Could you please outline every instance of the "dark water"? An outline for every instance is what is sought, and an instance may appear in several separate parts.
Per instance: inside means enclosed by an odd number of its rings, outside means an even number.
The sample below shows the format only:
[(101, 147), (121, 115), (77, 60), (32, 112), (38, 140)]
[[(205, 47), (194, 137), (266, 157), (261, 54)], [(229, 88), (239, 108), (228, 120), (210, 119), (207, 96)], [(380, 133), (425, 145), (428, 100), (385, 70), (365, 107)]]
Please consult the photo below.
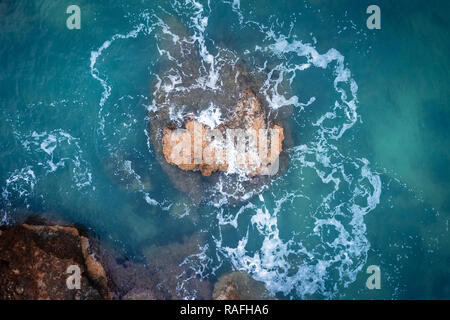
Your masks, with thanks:
[[(251, 1), (197, 1), (76, 1), (81, 9), (81, 30), (68, 30), (66, 9), (73, 1), (4, 1), (0, 2), (0, 93), (1, 101), (0, 132), (0, 183), (1, 187), (0, 216), (3, 225), (27, 214), (51, 213), (68, 221), (83, 224), (106, 242), (120, 248), (125, 255), (141, 260), (147, 246), (169, 244), (191, 234), (204, 233), (206, 241), (198, 243), (198, 253), (186, 253), (185, 265), (201, 277), (214, 281), (220, 275), (235, 268), (249, 273), (280, 298), (415, 299), (450, 299), (449, 186), (449, 20), (450, 4), (446, 1)], [(290, 116), (282, 120), (289, 129), (289, 167), (268, 188), (234, 205), (218, 184), (211, 188), (214, 195), (197, 205), (176, 188), (161, 169), (148, 138), (150, 119), (158, 115), (158, 106), (153, 103), (156, 83), (161, 80), (160, 92), (182, 89), (184, 84), (170, 67), (172, 63), (187, 71), (190, 60), (177, 60), (180, 40), (192, 43), (203, 67), (197, 83), (210, 91), (221, 91), (221, 66), (240, 61), (266, 82), (260, 93), (265, 99), (264, 104), (282, 118), (284, 111)], [(381, 30), (368, 30), (366, 8), (373, 3), (381, 8)], [(381, 290), (370, 290), (366, 288), (367, 266), (378, 265), (381, 271)], [(180, 291), (180, 297), (193, 298), (196, 293)], [(215, 120), (212, 114), (205, 113), (203, 119)]]

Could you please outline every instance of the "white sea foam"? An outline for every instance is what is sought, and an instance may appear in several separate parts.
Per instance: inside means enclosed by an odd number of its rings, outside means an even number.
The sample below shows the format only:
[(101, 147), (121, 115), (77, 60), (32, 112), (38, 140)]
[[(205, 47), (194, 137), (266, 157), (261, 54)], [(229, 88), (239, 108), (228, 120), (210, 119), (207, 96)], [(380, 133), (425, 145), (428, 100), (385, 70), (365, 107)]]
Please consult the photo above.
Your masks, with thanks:
[(176, 291), (177, 296), (183, 299), (188, 300), (195, 300), (197, 297), (197, 292), (194, 290), (188, 288), (189, 282), (197, 278), (205, 279), (213, 273), (215, 272), (215, 269), (211, 270), (210, 266), (212, 262), (212, 258), (208, 255), (209, 245), (205, 243), (202, 247), (199, 243), (198, 246), (198, 253), (194, 253), (185, 258), (178, 266), (185, 267), (185, 270), (177, 276), (179, 280), (177, 284)]
[(151, 23), (148, 13), (145, 12), (141, 14), (141, 17), (144, 21), (136, 25), (134, 29), (125, 34), (114, 34), (111, 39), (107, 40), (95, 51), (91, 51), (90, 60), (90, 74), (95, 80), (99, 81), (103, 89), (103, 91), (99, 103), (99, 130), (103, 135), (106, 123), (103, 114), (103, 108), (105, 103), (108, 99), (110, 97), (112, 88), (110, 84), (109, 85), (104, 75), (103, 77), (100, 72), (96, 66), (99, 59), (104, 52), (116, 41), (122, 39), (137, 38), (141, 33), (150, 34), (154, 27)]
[[(260, 201), (255, 203), (241, 206), (234, 218), (224, 218), (222, 213), (218, 215), (219, 224), (226, 224), (238, 227), (236, 222), (239, 216), (245, 211), (251, 215), (250, 222), (264, 239), (259, 249), (251, 251), (247, 247), (250, 237), (248, 233), (236, 246), (228, 246), (222, 242), (221, 237), (216, 241), (216, 245), (226, 258), (230, 259), (235, 269), (247, 272), (256, 279), (264, 282), (269, 290), (274, 294), (280, 293), (302, 297), (312, 294), (322, 294), (327, 297), (332, 297), (341, 286), (347, 285), (355, 280), (356, 276), (366, 261), (367, 252), (370, 247), (365, 235), (364, 215), (373, 210), (379, 201), (381, 189), (381, 183), (379, 177), (371, 172), (365, 159), (352, 164), (360, 171), (360, 175), (341, 188), (343, 182), (332, 174), (326, 174), (310, 163), (302, 163), (307, 153), (316, 152), (309, 149), (299, 148), (294, 151), (295, 161), (294, 168), (298, 165), (315, 170), (323, 183), (335, 185), (330, 194), (324, 194), (322, 204), (317, 208), (312, 225), (312, 233), (306, 238), (296, 238), (294, 233), (291, 239), (283, 239), (280, 235), (277, 218), (281, 214), (297, 214), (291, 210), (291, 202), (302, 195), (301, 191), (284, 186), (285, 196), (280, 199), (271, 197), (276, 206), (269, 208), (265, 201), (265, 196), (260, 195)], [(343, 188), (356, 184), (356, 188), (348, 201), (334, 204), (336, 194)], [(338, 285), (329, 284), (329, 275), (338, 271), (342, 283)], [(335, 238), (329, 239), (322, 237), (322, 231), (332, 228), (336, 233)], [(362, 206), (355, 203), (358, 193), (367, 197), (367, 205)], [(346, 224), (336, 217), (341, 214), (352, 219)], [(317, 246), (312, 246), (307, 242), (315, 238), (319, 239)], [(245, 226), (239, 225), (240, 230)], [(300, 262), (293, 262), (300, 258)]]
[(193, 0), (186, 0), (186, 6), (194, 8), (193, 13), (191, 17), (191, 26), (194, 31), (194, 35), (192, 37), (193, 41), (198, 44), (199, 48), (199, 53), (202, 59), (202, 64), (205, 69), (209, 69), (207, 77), (200, 77), (197, 79), (197, 83), (200, 87), (214, 89), (219, 89), (217, 83), (219, 79), (219, 72), (218, 67), (216, 63), (215, 57), (207, 50), (205, 32), (208, 22), (209, 18), (205, 9), (201, 3), (197, 1)]
[(220, 109), (218, 107), (211, 103), (211, 105), (206, 109), (202, 110), (200, 114), (197, 118), (198, 121), (203, 124), (213, 129), (223, 123), (222, 115)]
[(150, 205), (153, 206), (161, 206), (164, 204), (162, 204), (156, 200), (151, 197), (149, 192), (145, 191), (146, 189), (144, 184), (141, 179), (141, 176), (137, 173), (135, 171), (132, 167), (132, 162), (129, 160), (125, 160), (123, 163), (123, 167), (126, 173), (133, 178), (133, 181), (138, 184), (137, 185), (138, 187), (136, 191), (142, 193), (146, 202)]
[[(74, 137), (62, 129), (57, 129), (50, 132), (38, 132), (34, 131), (29, 134), (22, 134), (15, 132), (25, 150), (31, 157), (30, 163), (26, 166), (18, 171), (13, 172), (6, 182), (5, 194), (12, 190), (16, 191), (20, 189), (19, 182), (31, 192), (38, 180), (34, 172), (37, 170), (45, 175), (54, 174), (60, 169), (68, 167), (72, 170), (72, 178), (75, 186), (78, 191), (86, 191), (85, 188), (92, 187), (92, 174), (89, 166), (87, 162), (83, 157), (83, 151), (81, 147), (79, 139)], [(31, 193), (23, 191), (19, 195), (25, 199)]]
[(146, 29), (146, 26), (143, 24), (139, 24), (136, 28), (126, 34), (117, 34), (113, 35), (111, 39), (106, 41), (96, 50), (91, 52), (90, 63), (90, 70), (91, 76), (95, 79), (99, 81), (103, 88), (103, 91), (101, 99), (99, 103), (100, 107), (102, 107), (110, 95), (111, 93), (111, 87), (106, 80), (101, 77), (99, 70), (95, 66), (99, 57), (100, 57), (105, 50), (109, 48), (114, 41), (121, 39), (136, 38), (140, 32)]
[(27, 166), (23, 168), (16, 170), (10, 174), (9, 178), (6, 179), (6, 187), (3, 191), (3, 198), (8, 200), (9, 195), (13, 192), (18, 193), (19, 197), (25, 198), (33, 192), (36, 184), (37, 180), (36, 176), (31, 166)]

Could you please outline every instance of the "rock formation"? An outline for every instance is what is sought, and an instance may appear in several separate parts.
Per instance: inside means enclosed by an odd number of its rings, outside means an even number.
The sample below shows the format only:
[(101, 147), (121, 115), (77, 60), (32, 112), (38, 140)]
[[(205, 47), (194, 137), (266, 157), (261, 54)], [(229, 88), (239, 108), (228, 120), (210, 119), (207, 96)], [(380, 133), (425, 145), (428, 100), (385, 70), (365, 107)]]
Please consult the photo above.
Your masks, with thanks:
[[(291, 144), (288, 122), (282, 122), (290, 117), (291, 106), (272, 111), (267, 101), (267, 93), (275, 89), (272, 84), (266, 80), (273, 65), (263, 57), (239, 57), (222, 43), (217, 43), (213, 66), (205, 62), (197, 43), (191, 37), (190, 32), (177, 20), (168, 20), (168, 25), (173, 34), (163, 33), (159, 39), (159, 46), (171, 55), (161, 55), (157, 66), (158, 74), (152, 84), (151, 102), (148, 106), (149, 136), (152, 154), (157, 160), (175, 188), (187, 194), (196, 205), (203, 201), (236, 203), (258, 193), (272, 181), (273, 175), (278, 170), (272, 170), (272, 164), (269, 156), (267, 163), (258, 163), (258, 157), (247, 157), (258, 152), (240, 152), (239, 148), (221, 148), (229, 153), (216, 153), (217, 141), (210, 142), (202, 137), (210, 137), (219, 131), (223, 136), (230, 128), (243, 129), (261, 128), (272, 129), (283, 129), (278, 139), (283, 141), (283, 149), (287, 149)], [(202, 151), (200, 158), (198, 153), (192, 152), (171, 155), (177, 142), (190, 140), (180, 133), (180, 128), (202, 135), (199, 146)], [(279, 154), (279, 174), (285, 173), (289, 161), (287, 151), (279, 153), (277, 148), (273, 148), (274, 159)], [(276, 92), (284, 92), (290, 87), (276, 81)], [(203, 159), (203, 150), (208, 159), (220, 158), (224, 161), (211, 161)], [(178, 156), (195, 162), (178, 162)], [(254, 70), (256, 65), (265, 65), (263, 69)], [(246, 157), (252, 161), (245, 161)]]
[[(105, 271), (94, 255), (90, 250), (89, 240), (80, 234), (77, 228), (62, 226), (36, 226), (24, 224), (0, 231), (0, 300), (21, 299), (54, 299), (58, 300), (79, 299), (111, 299), (112, 295), (108, 288)], [(67, 278), (72, 275), (66, 271), (72, 264), (81, 268), (80, 289), (69, 289), (66, 283)]]
[(252, 91), (247, 89), (243, 92), (242, 97), (232, 111), (230, 117), (227, 121), (216, 128), (212, 129), (194, 119), (187, 120), (184, 124), (184, 130), (171, 126), (164, 128), (162, 137), (163, 153), (166, 160), (169, 164), (176, 165), (183, 170), (198, 170), (205, 176), (209, 176), (214, 172), (219, 170), (230, 172), (230, 166), (232, 172), (243, 173), (249, 176), (253, 176), (261, 174), (271, 174), (269, 169), (277, 165), (279, 155), (282, 150), (282, 142), (284, 138), (283, 130), (280, 126), (272, 124), (269, 129), (260, 102)]
[(245, 273), (236, 271), (222, 276), (214, 286), (213, 297), (214, 300), (250, 300), (273, 299), (265, 287), (263, 283), (255, 280)]

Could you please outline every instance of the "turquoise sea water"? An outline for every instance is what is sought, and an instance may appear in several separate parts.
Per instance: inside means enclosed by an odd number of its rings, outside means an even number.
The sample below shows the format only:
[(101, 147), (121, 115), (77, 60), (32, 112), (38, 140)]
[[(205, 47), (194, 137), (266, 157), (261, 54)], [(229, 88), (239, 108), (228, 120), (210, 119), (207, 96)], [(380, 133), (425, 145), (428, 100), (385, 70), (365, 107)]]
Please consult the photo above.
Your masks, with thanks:
[[(449, 20), (450, 4), (446, 1), (209, 1), (91, 1), (9, 0), (0, 2), (0, 188), (0, 219), (4, 225), (26, 215), (47, 213), (90, 228), (101, 240), (120, 249), (123, 255), (140, 261), (149, 245), (169, 245), (197, 232), (205, 235), (196, 254), (187, 253), (184, 267), (196, 276), (213, 281), (222, 274), (234, 269), (245, 271), (264, 284), (279, 299), (450, 299), (449, 174)], [(177, 43), (184, 40), (193, 43), (204, 66), (202, 84), (212, 84), (206, 90), (221, 90), (221, 78), (213, 79), (220, 66), (240, 60), (266, 80), (267, 87), (261, 89), (265, 104), (276, 115), (289, 111), (284, 123), (289, 128), (288, 167), (263, 192), (235, 203), (216, 185), (211, 189), (214, 196), (198, 204), (178, 190), (162, 171), (148, 138), (150, 119), (158, 115), (158, 106), (153, 103), (154, 84), (161, 80), (160, 90), (167, 91), (184, 88), (167, 66), (174, 62), (183, 71), (191, 61), (170, 61), (177, 56)], [(366, 7), (376, 3), (381, 9), (381, 30), (366, 29)], [(81, 30), (68, 30), (66, 8), (73, 3), (81, 8)], [(369, 290), (366, 286), (367, 266), (378, 265), (381, 271), (381, 290)], [(180, 298), (196, 298), (195, 292), (180, 290)]]

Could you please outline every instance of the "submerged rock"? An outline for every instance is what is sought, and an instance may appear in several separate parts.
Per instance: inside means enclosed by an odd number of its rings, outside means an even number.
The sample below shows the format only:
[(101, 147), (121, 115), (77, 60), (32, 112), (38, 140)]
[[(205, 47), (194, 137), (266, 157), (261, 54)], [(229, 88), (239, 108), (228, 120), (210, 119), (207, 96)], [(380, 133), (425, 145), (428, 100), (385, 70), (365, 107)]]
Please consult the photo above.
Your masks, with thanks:
[[(59, 300), (78, 299), (111, 299), (112, 295), (108, 287), (106, 274), (102, 266), (90, 250), (89, 239), (81, 235), (77, 228), (64, 226), (36, 226), (24, 224), (1, 231), (0, 236), (0, 300), (7, 299), (55, 299)], [(72, 275), (67, 273), (68, 268), (73, 265), (79, 266), (81, 272), (80, 289), (69, 289), (66, 283), (67, 278)]]
[(137, 289), (133, 289), (124, 296), (124, 300), (157, 300), (157, 298), (153, 292), (149, 290)]
[(132, 300), (154, 300), (167, 299), (164, 293), (158, 286), (158, 271), (150, 267), (141, 261), (137, 261), (124, 256), (123, 252), (104, 244), (96, 248), (99, 258), (107, 274), (111, 289), (114, 291), (116, 299)]
[(270, 140), (268, 138), (269, 129), (259, 100), (251, 90), (245, 90), (227, 121), (216, 128), (212, 129), (194, 119), (189, 119), (183, 124), (184, 130), (171, 126), (164, 128), (162, 137), (163, 153), (166, 160), (169, 164), (176, 165), (183, 170), (199, 170), (203, 176), (209, 176), (214, 172), (219, 170), (228, 172), (245, 174), (249, 176), (264, 174), (269, 174), (278, 163), (278, 157), (282, 150), (282, 142), (284, 138), (283, 128), (273, 123), (270, 127)]
[(255, 280), (245, 273), (236, 271), (222, 276), (214, 286), (213, 297), (214, 300), (252, 300), (273, 299), (264, 285), (264, 283)]
[(192, 200), (184, 194), (180, 194), (175, 197), (172, 205), (169, 210), (169, 214), (172, 218), (177, 219), (188, 218), (192, 223), (197, 223), (199, 219), (198, 211), (197, 207), (193, 205)]
[(211, 299), (212, 293), (212, 286), (209, 280), (203, 279), (196, 274), (195, 270), (191, 269), (191, 264), (202, 264), (200, 259), (202, 248), (205, 244), (204, 233), (195, 233), (190, 236), (185, 236), (181, 242), (173, 242), (163, 245), (151, 245), (143, 250), (144, 254), (147, 258), (147, 263), (150, 268), (158, 271), (154, 276), (154, 280), (158, 282), (158, 287), (164, 294), (164, 299), (195, 299), (200, 300), (207, 299)]

